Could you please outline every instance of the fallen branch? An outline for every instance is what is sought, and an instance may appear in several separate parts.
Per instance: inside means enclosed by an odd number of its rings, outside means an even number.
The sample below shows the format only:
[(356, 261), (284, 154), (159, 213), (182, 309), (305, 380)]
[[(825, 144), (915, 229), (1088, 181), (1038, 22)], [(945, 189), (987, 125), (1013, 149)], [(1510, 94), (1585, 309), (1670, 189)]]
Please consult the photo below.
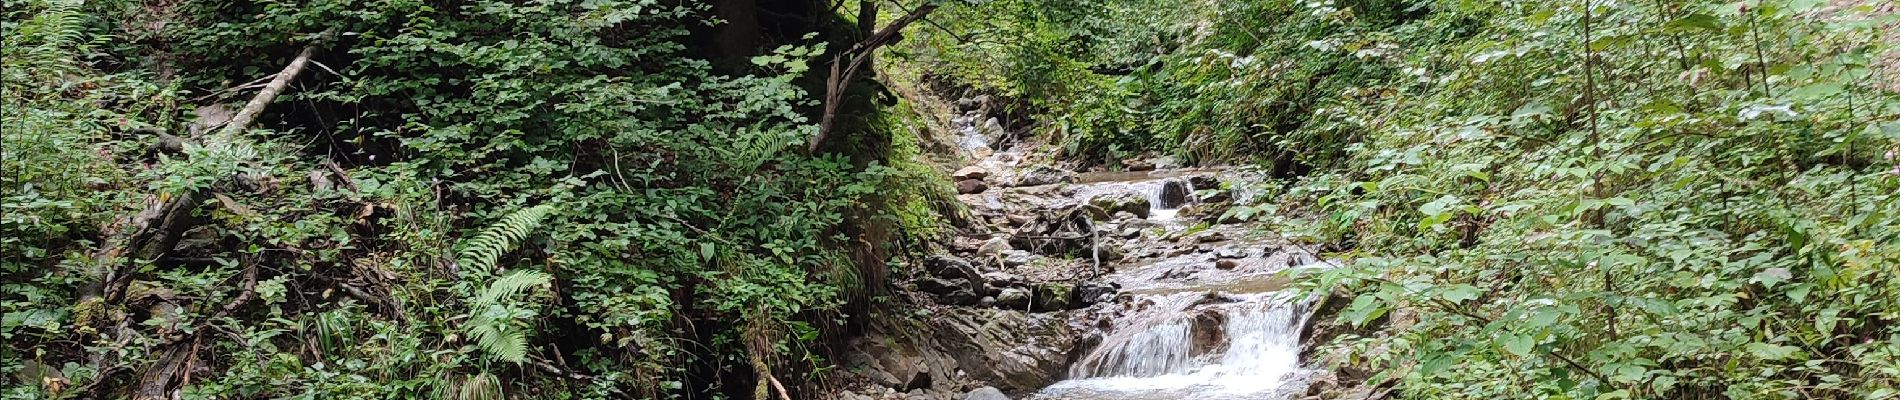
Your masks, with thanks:
[[(140, 266), (139, 260), (157, 260), (175, 247), (184, 233), (202, 222), (195, 211), (206, 198), (219, 197), (215, 194), (198, 191), (172, 195), (161, 194), (150, 200), (146, 208), (123, 222), (124, 232), (97, 254), (111, 265), (100, 282), (82, 285), (80, 300), (116, 304), (121, 303)], [(138, 373), (139, 378), (133, 399), (172, 399), (172, 388), (181, 382), (180, 375), (189, 376), (190, 360), (194, 358), (199, 337), (210, 322), (240, 309), (253, 298), (257, 274), (255, 262), (249, 262), (243, 273), (244, 285), (237, 297), (220, 307), (214, 317), (205, 319), (192, 334), (161, 346), (164, 356)], [(238, 137), (308, 64), (317, 47), (314, 43), (307, 46), (216, 134), (204, 140), (208, 144), (229, 144), (238, 142)], [(123, 330), (101, 330), (113, 333), (112, 342), (122, 343)], [(234, 173), (227, 179), (242, 182), (243, 178)], [(189, 339), (191, 346), (182, 345)]]
[(305, 67), (316, 50), (316, 44), (308, 45), (254, 97), (230, 120), (220, 134), (229, 137), (245, 131), (266, 106), (274, 100)]

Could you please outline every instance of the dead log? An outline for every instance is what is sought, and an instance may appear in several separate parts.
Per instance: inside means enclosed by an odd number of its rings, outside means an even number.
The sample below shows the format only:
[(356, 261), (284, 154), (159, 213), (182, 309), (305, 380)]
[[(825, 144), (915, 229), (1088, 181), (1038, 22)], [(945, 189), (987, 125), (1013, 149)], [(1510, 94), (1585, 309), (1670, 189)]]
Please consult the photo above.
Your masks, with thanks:
[[(196, 211), (205, 200), (217, 196), (207, 190), (173, 195), (162, 194), (152, 197), (145, 209), (116, 225), (124, 230), (96, 254), (109, 268), (100, 282), (81, 286), (81, 302), (99, 302), (110, 305), (121, 304), (142, 260), (156, 260), (172, 250), (186, 231), (204, 222)], [(175, 399), (173, 389), (191, 367), (192, 346), (205, 329), (198, 329), (186, 340), (178, 340), (161, 346), (162, 358), (140, 370), (133, 399)], [(308, 45), (252, 99), (216, 135), (203, 139), (207, 145), (230, 145), (241, 143), (239, 136), (309, 63), (317, 44)], [(243, 293), (217, 311), (220, 316), (236, 311), (252, 298), (256, 274), (255, 265), (248, 265), (245, 270)], [(266, 190), (269, 184), (254, 177), (244, 177), (234, 172), (226, 181), (253, 190)], [(112, 334), (111, 342), (122, 343), (120, 332)], [(103, 357), (94, 360), (94, 365), (108, 362)]]

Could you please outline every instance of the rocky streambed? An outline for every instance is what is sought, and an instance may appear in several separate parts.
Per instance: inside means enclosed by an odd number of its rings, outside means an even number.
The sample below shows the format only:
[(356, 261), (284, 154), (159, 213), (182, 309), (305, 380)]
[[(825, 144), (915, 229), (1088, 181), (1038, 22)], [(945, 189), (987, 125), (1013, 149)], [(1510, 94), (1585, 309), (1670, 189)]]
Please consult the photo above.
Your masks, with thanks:
[(919, 262), (901, 282), (922, 306), (907, 311), (885, 310), (849, 350), (846, 368), (872, 384), (841, 395), (846, 398), (1107, 400), (1112, 399), (1279, 399), (1300, 397), (1313, 374), (1301, 362), (1301, 336), (1313, 301), (1286, 293), (1280, 271), (1318, 266), (1315, 255), (1245, 222), (1221, 217), (1230, 204), (1249, 196), (1244, 189), (1259, 176), (1245, 169), (1186, 169), (1164, 158), (1127, 163), (1117, 171), (1075, 172), (1055, 166), (1045, 146), (1015, 140), (994, 120), (984, 120), (980, 103), (953, 121), (967, 166), (953, 173), (961, 200), (975, 220), (937, 254)]

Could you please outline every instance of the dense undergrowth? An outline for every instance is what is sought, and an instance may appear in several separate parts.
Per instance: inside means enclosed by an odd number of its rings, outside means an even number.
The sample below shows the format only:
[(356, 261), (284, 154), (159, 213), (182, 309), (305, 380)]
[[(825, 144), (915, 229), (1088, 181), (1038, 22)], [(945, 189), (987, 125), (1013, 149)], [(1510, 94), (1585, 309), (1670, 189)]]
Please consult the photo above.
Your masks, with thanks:
[(1259, 163), (1290, 178), (1270, 190), (1278, 200), (1233, 211), (1270, 221), (1275, 230), (1331, 246), (1344, 267), (1306, 277), (1302, 285), (1321, 291), (1344, 286), (1351, 294), (1340, 321), (1375, 328), (1335, 341), (1336, 362), (1367, 372), (1370, 385), (1394, 384), (1407, 398), (1892, 398), (1900, 393), (1900, 280), (1894, 275), (1900, 260), (1900, 96), (1881, 62), (1894, 21), (1879, 2), (1763, 1), (1722, 2), (1220, 1), (1191, 13), (1157, 2), (1107, 1), (991, 2), (971, 24), (993, 30), (965, 37), (933, 33), (912, 57), (958, 82), (1025, 99), (1072, 157), (1106, 161), (1149, 149), (1199, 160)]
[[(5, 9), (4, 233), (0, 237), (4, 346), (0, 372), (10, 376), (4, 398), (146, 397), (225, 398), (703, 398), (753, 393), (774, 376), (801, 391), (826, 367), (824, 345), (845, 331), (853, 303), (876, 291), (883, 261), (853, 252), (881, 252), (882, 239), (853, 236), (887, 218), (881, 198), (901, 198), (916, 175), (835, 153), (806, 154), (801, 147), (815, 132), (805, 62), (838, 45), (813, 35), (782, 37), (739, 71), (722, 70), (696, 48), (696, 31), (716, 26), (708, 5), (652, 1), (198, 1), (111, 5), (59, 0), (8, 0)], [(227, 141), (208, 134), (220, 104), (238, 105), (301, 51), (314, 61), (251, 129)], [(186, 204), (176, 245), (143, 252), (144, 226), (127, 226), (159, 204)], [(177, 149), (155, 145), (175, 135)]]

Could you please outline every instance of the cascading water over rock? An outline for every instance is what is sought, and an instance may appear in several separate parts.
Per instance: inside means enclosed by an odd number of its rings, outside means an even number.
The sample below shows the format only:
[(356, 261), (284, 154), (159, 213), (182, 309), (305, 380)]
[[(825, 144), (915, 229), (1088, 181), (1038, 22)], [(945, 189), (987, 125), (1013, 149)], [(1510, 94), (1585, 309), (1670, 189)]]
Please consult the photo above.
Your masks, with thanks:
[(1097, 349), (1074, 365), (1070, 373), (1073, 380), (1062, 382), (1044, 391), (1046, 398), (1069, 399), (1157, 399), (1168, 398), (1235, 399), (1268, 397), (1305, 372), (1299, 367), (1299, 333), (1309, 309), (1304, 302), (1294, 301), (1282, 292), (1234, 295), (1213, 295), (1202, 293), (1182, 293), (1138, 299), (1139, 309), (1122, 321)]

